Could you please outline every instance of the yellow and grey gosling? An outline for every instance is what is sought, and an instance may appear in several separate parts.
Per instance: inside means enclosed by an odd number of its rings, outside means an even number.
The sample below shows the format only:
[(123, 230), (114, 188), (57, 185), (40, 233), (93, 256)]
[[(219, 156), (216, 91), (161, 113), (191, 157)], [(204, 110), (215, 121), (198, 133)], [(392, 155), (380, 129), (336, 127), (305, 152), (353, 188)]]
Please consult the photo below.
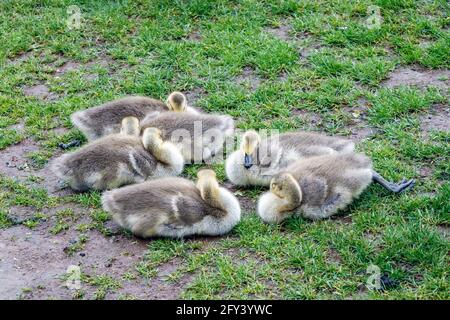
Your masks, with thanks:
[(103, 208), (112, 214), (114, 221), (124, 228), (131, 231), (134, 235), (145, 238), (154, 236), (177, 238), (195, 235), (204, 235), (215, 236), (227, 233), (240, 221), (241, 211), (239, 203), (233, 194), (224, 188), (220, 187), (212, 170), (201, 170), (198, 174), (197, 185), (186, 179), (175, 177), (170, 177), (153, 180), (105, 192), (102, 197)]
[(142, 122), (141, 125), (143, 128), (150, 127), (155, 127), (160, 129), (164, 139), (170, 140), (180, 148), (186, 163), (200, 163), (203, 161), (208, 161), (212, 159), (222, 151), (225, 142), (227, 138), (232, 136), (234, 132), (234, 122), (231, 116), (210, 114), (176, 113), (173, 112), (169, 113), (163, 113), (158, 116)]
[(71, 116), (71, 120), (74, 126), (84, 133), (89, 141), (95, 140), (109, 134), (119, 133), (121, 121), (123, 118), (131, 116), (136, 118), (141, 121), (154, 117), (163, 112), (171, 111), (178, 112), (190, 112), (197, 114), (197, 110), (187, 105), (187, 100), (185, 95), (179, 92), (173, 92), (168, 97), (165, 103), (155, 99), (139, 96), (129, 96), (105, 103), (99, 106), (76, 112)]
[[(313, 157), (296, 161), (286, 168), (273, 176), (270, 182), (270, 191), (262, 195), (258, 202), (257, 213), (266, 223), (278, 223), (295, 214), (314, 220), (328, 218), (349, 205), (353, 200), (359, 196), (372, 181), (376, 181), (371, 160), (363, 154), (349, 153), (347, 154), (337, 154)], [(393, 192), (402, 192), (414, 186), (414, 180), (404, 180), (396, 185), (397, 189)]]
[(349, 140), (337, 137), (333, 137), (318, 133), (306, 132), (292, 132), (275, 135), (262, 139), (259, 134), (254, 131), (248, 131), (243, 135), (240, 148), (232, 153), (226, 160), (226, 174), (228, 178), (233, 184), (241, 186), (268, 186), (271, 178), (275, 174), (297, 160), (322, 155), (329, 155), (341, 153), (348, 153), (354, 151), (354, 143)]
[(142, 137), (134, 135), (136, 128), (132, 125), (138, 123), (136, 118), (128, 117), (124, 119), (122, 132), (132, 132), (133, 136), (125, 133), (109, 135), (90, 143), (71, 153), (65, 154), (58, 158), (51, 164), (51, 169), (62, 181), (73, 189), (79, 191), (85, 191), (90, 189), (101, 190), (116, 188), (123, 185), (142, 182), (149, 178), (178, 175), (183, 171), (184, 161), (179, 149), (171, 143), (161, 139), (160, 131), (155, 128), (146, 128)]

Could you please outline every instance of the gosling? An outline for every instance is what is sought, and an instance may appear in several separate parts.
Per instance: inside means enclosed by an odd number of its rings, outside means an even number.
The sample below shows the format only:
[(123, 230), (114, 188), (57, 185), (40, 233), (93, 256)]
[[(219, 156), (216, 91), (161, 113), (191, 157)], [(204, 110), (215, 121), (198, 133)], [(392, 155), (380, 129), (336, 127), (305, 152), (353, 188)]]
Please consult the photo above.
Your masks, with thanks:
[[(266, 223), (279, 223), (294, 214), (313, 220), (326, 219), (346, 207), (363, 192), (372, 181), (379, 182), (377, 174), (373, 173), (371, 160), (363, 154), (349, 153), (313, 157), (297, 161), (281, 172), (273, 176), (270, 183), (270, 191), (262, 195), (258, 202), (257, 213)], [(414, 186), (414, 180), (403, 181), (397, 185), (397, 192), (402, 192)]]
[(355, 146), (353, 142), (344, 138), (332, 137), (320, 133), (304, 132), (292, 132), (272, 136), (265, 139), (261, 139), (260, 135), (254, 131), (246, 131), (243, 136), (240, 148), (234, 152), (227, 158), (225, 168), (228, 179), (234, 184), (240, 186), (269, 186), (270, 180), (274, 174), (285, 168), (290, 164), (297, 160), (314, 156), (353, 152)]
[(217, 160), (227, 138), (232, 136), (234, 132), (234, 121), (230, 116), (209, 114), (195, 114), (186, 112), (180, 113), (171, 112), (169, 113), (163, 113), (158, 116), (140, 123), (143, 128), (150, 127), (158, 127), (162, 132), (163, 138), (171, 141), (178, 146), (185, 160), (185, 164), (195, 163), (199, 163)]
[[(52, 171), (67, 185), (77, 191), (86, 191), (90, 189), (103, 190), (115, 188), (129, 184), (142, 182), (149, 178), (178, 175), (183, 171), (184, 161), (180, 152), (172, 143), (162, 140), (160, 131), (155, 128), (146, 128), (141, 138), (133, 134), (129, 136), (125, 133), (110, 135), (94, 141), (72, 153), (65, 154), (54, 161), (51, 166)], [(122, 132), (136, 132), (137, 128), (131, 128), (138, 123), (137, 118), (129, 117), (123, 120)]]
[(170, 177), (153, 180), (105, 192), (101, 199), (104, 210), (110, 212), (115, 222), (125, 229), (129, 230), (136, 236), (145, 238), (157, 236), (164, 237), (179, 238), (194, 235), (202, 235), (215, 236), (227, 233), (240, 221), (241, 211), (238, 200), (227, 190), (219, 186), (214, 171), (210, 170), (200, 170), (198, 174), (197, 184), (182, 178)]
[(140, 121), (157, 116), (159, 114), (166, 111), (183, 112), (185, 111), (197, 114), (197, 110), (187, 105), (187, 100), (184, 94), (180, 92), (173, 92), (168, 97), (166, 103), (155, 99), (139, 96), (129, 96), (100, 105), (89, 109), (76, 112), (71, 116), (71, 120), (74, 126), (84, 133), (89, 141), (95, 140), (108, 134), (119, 133), (121, 121), (124, 117), (131, 116), (135, 117)]

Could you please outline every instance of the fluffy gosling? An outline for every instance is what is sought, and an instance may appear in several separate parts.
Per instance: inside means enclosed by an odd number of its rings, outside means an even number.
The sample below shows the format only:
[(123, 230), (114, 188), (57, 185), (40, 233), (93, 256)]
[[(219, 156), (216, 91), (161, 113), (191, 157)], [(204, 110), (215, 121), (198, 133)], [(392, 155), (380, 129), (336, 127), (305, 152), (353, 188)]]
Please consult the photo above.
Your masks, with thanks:
[(215, 174), (212, 170), (200, 170), (198, 174), (197, 185), (187, 179), (171, 177), (148, 181), (141, 183), (106, 192), (102, 197), (103, 208), (112, 214), (114, 221), (124, 228), (131, 231), (134, 235), (145, 238), (158, 236), (163, 237), (179, 238), (194, 235), (204, 235), (215, 236), (227, 233), (240, 221), (241, 211), (239, 203), (232, 193), (218, 185)]

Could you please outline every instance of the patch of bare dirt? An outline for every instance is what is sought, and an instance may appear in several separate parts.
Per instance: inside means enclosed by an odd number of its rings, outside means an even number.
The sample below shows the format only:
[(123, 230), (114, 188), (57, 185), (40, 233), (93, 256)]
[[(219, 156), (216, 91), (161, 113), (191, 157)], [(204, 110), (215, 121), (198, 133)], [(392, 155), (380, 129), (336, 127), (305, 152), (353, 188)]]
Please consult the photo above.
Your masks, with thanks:
[(48, 100), (55, 100), (58, 96), (54, 93), (50, 92), (48, 87), (44, 84), (37, 84), (39, 85), (30, 86), (26, 86), (23, 88), (23, 92), (25, 96), (30, 96), (43, 100), (47, 99)]
[(403, 85), (407, 85), (416, 86), (420, 88), (426, 88), (430, 86), (437, 87), (441, 89), (448, 89), (450, 82), (450, 70), (427, 70), (419, 68), (402, 67), (396, 69), (390, 74), (389, 78), (382, 83), (382, 86), (389, 88), (392, 88)]
[(13, 58), (8, 61), (10, 61), (9, 64), (16, 65), (28, 60), (30, 58), (33, 56), (33, 51), (28, 51), (23, 53), (22, 53)]
[(256, 202), (257, 200), (251, 198), (244, 195), (242, 191), (238, 190), (240, 189), (231, 183), (231, 182), (228, 181), (223, 183), (223, 186), (235, 195), (239, 202), (242, 210), (243, 215), (244, 214), (248, 214), (252, 212), (256, 211)]
[[(0, 173), (6, 175), (7, 177), (14, 178), (21, 181), (26, 181), (29, 177), (39, 181), (37, 183), (39, 187), (44, 187), (50, 194), (62, 196), (64, 195), (73, 194), (73, 192), (68, 188), (62, 190), (58, 179), (50, 170), (50, 163), (52, 159), (41, 169), (36, 169), (33, 165), (32, 161), (26, 156), (30, 153), (41, 150), (38, 144), (30, 139), (25, 139), (25, 140), (15, 145), (10, 146), (0, 152)], [(58, 150), (54, 156), (55, 158), (63, 152)]]
[(369, 231), (365, 232), (364, 232), (363, 236), (367, 241), (376, 245), (378, 245), (381, 243), (382, 239), (382, 234)]
[(81, 65), (82, 64), (75, 62), (71, 61), (67, 61), (69, 62), (64, 63), (61, 67), (57, 68), (55, 72), (55, 76), (59, 76), (71, 71), (75, 71), (79, 69)]
[(424, 166), (419, 169), (419, 174), (421, 178), (426, 178), (432, 175), (433, 173), (433, 169), (427, 166)]
[(37, 211), (36, 209), (32, 207), (20, 206), (11, 206), (8, 210), (8, 216), (15, 224), (19, 224), (27, 220), (31, 219), (36, 212)]
[(195, 88), (191, 90), (184, 93), (186, 97), (188, 105), (199, 109), (197, 102), (205, 92), (202, 88)]
[(437, 131), (444, 131), (448, 132), (450, 129), (450, 108), (445, 105), (439, 105), (432, 108), (429, 113), (425, 115), (420, 117), (420, 124), (422, 132), (429, 132), (434, 130)]
[(261, 81), (260, 77), (257, 76), (254, 69), (250, 67), (246, 66), (248, 67), (244, 67), (242, 74), (236, 77), (235, 79), (237, 84), (242, 85), (248, 86), (251, 90), (255, 90), (260, 85)]
[(83, 66), (85, 68), (91, 68), (97, 66), (99, 66), (105, 68), (111, 68), (115, 66), (118, 62), (108, 55), (104, 53), (98, 56), (96, 60), (88, 62), (88, 63)]
[(97, 55), (95, 60), (84, 63), (77, 62), (65, 59), (64, 56), (60, 59), (64, 61), (61, 66), (57, 67), (53, 75), (57, 79), (61, 78), (65, 74), (71, 71), (75, 71), (82, 70), (87, 72), (87, 74), (83, 74), (83, 78), (88, 81), (94, 81), (98, 78), (98, 74), (94, 70), (98, 67), (106, 69), (109, 75), (114, 75), (125, 67), (127, 68), (131, 67), (127, 63), (114, 60), (114, 59), (105, 53), (101, 53)]
[(333, 215), (335, 216), (331, 216), (331, 219), (339, 222), (345, 225), (351, 224), (353, 223), (351, 215)]
[(322, 47), (322, 45), (309, 37), (308, 35), (300, 34), (302, 35), (297, 35), (296, 37), (299, 41), (299, 47), (300, 47), (298, 51), (301, 59), (305, 60), (311, 56), (312, 55), (318, 52)]
[[(56, 235), (49, 234), (47, 230), (30, 230), (23, 226), (15, 226), (4, 230), (0, 234), (0, 281), (2, 285), (0, 289), (0, 299), (17, 299), (25, 287), (31, 289), (31, 293), (27, 294), (26, 298), (33, 299), (47, 299), (51, 298), (66, 299), (72, 298), (73, 291), (64, 286), (64, 282), (60, 277), (65, 275), (68, 266), (80, 266), (82, 274), (93, 275), (107, 275), (119, 280), (124, 273), (133, 269), (134, 265), (142, 256), (146, 249), (146, 243), (142, 241), (131, 241), (123, 236), (107, 239), (96, 231), (91, 231), (86, 234), (89, 238), (82, 252), (71, 256), (66, 253), (66, 248), (79, 236), (73, 231), (66, 232)], [(143, 284), (124, 283), (123, 289), (145, 298), (142, 294), (144, 290), (139, 289)], [(89, 292), (94, 292), (95, 288), (82, 283), (82, 288)]]
[(282, 71), (277, 78), (278, 82), (286, 82), (288, 79), (288, 73), (284, 71)]
[(368, 101), (364, 98), (359, 98), (355, 106), (348, 107), (344, 107), (342, 110), (346, 116), (348, 120), (346, 127), (350, 132), (350, 136), (349, 138), (357, 142), (377, 133), (377, 130), (369, 125), (367, 122), (367, 111), (368, 107), (367, 105)]
[(26, 139), (18, 144), (10, 146), (0, 152), (0, 173), (10, 177), (15, 177), (19, 179), (23, 179), (28, 177), (32, 169), (27, 160), (26, 155), (32, 152), (38, 151), (40, 148), (36, 143), (29, 139)]
[(373, 128), (369, 127), (365, 124), (360, 124), (358, 125), (349, 127), (351, 134), (350, 139), (354, 141), (360, 141), (368, 137), (377, 133), (377, 130)]
[[(157, 276), (148, 279), (137, 276), (135, 268), (137, 263), (141, 261), (148, 248), (147, 244), (151, 241), (127, 236), (111, 220), (106, 223), (106, 229), (113, 225), (112, 236), (106, 237), (96, 230), (90, 230), (80, 233), (75, 226), (90, 223), (89, 210), (72, 202), (52, 208), (40, 210), (47, 218), (43, 221), (33, 230), (27, 228), (23, 225), (17, 225), (4, 230), (0, 234), (0, 299), (73, 299), (77, 291), (68, 288), (64, 277), (69, 266), (78, 266), (88, 281), (81, 281), (81, 290), (83, 294), (82, 299), (93, 299), (98, 287), (89, 283), (89, 279), (93, 279), (97, 276), (106, 276), (120, 282), (121, 286), (118, 290), (107, 290), (105, 299), (114, 299), (130, 297), (140, 299), (175, 299), (179, 298), (183, 290), (191, 281), (194, 275), (189, 273), (183, 275), (175, 281), (168, 281), (169, 276), (181, 266), (182, 262), (181, 258), (176, 258), (159, 266)], [(58, 213), (68, 209), (72, 210), (70, 228), (55, 235), (49, 232), (58, 220)], [(35, 212), (32, 208), (15, 206), (9, 209), (9, 216), (16, 220), (26, 220), (32, 218)], [(79, 241), (81, 233), (88, 238), (83, 247), (73, 250), (69, 249)], [(205, 246), (218, 240), (218, 237), (194, 239), (204, 242)], [(125, 274), (131, 274), (135, 277), (124, 277)]]
[(64, 127), (56, 127), (51, 129), (50, 128), (50, 133), (51, 132), (56, 135), (59, 136), (61, 136), (69, 132), (70, 130), (68, 128)]
[(282, 24), (276, 27), (265, 28), (265, 31), (269, 33), (282, 40), (286, 40), (285, 41), (290, 39), (290, 37), (289, 33), (291, 29), (290, 25), (286, 24), (286, 22), (283, 22)]
[(334, 248), (328, 248), (327, 253), (327, 261), (330, 262), (340, 264), (342, 260), (340, 255), (338, 251)]
[(322, 118), (321, 117), (318, 113), (303, 109), (293, 109), (291, 112), (292, 116), (296, 117), (301, 118), (302, 122), (303, 122), (309, 126), (307, 127), (313, 128), (317, 128), (321, 126), (323, 122)]
[(23, 133), (25, 129), (25, 124), (23, 120), (18, 123), (12, 125), (7, 128), (9, 130), (14, 130), (19, 133)]
[(448, 225), (438, 225), (437, 227), (437, 231), (445, 238), (449, 239), (450, 237), (450, 226)]
[(188, 40), (196, 42), (198, 42), (202, 41), (202, 37), (199, 31), (194, 31), (188, 35)]

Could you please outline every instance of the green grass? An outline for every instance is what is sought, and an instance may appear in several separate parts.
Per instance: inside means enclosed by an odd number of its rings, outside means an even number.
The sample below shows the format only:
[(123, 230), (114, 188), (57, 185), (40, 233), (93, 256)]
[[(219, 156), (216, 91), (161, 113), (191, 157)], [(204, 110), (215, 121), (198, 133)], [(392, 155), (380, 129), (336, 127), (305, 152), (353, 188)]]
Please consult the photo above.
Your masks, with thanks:
[[(403, 195), (391, 195), (378, 186), (372, 186), (338, 218), (313, 223), (294, 217), (281, 226), (266, 226), (251, 211), (228, 236), (207, 244), (201, 240), (152, 240), (144, 257), (123, 273), (123, 281), (153, 280), (164, 264), (177, 260), (179, 268), (166, 277), (168, 283), (178, 287), (187, 276), (191, 280), (181, 294), (184, 298), (271, 298), (304, 299), (326, 298), (417, 299), (449, 299), (448, 236), (441, 230), (448, 230), (450, 222), (449, 133), (436, 130), (425, 134), (421, 128), (422, 117), (438, 106), (448, 104), (448, 90), (404, 86), (390, 89), (382, 87), (383, 82), (398, 66), (420, 70), (446, 70), (449, 66), (448, 2), (444, 1), (383, 0), (343, 1), (243, 0), (147, 1), (78, 1), (82, 16), (81, 29), (68, 30), (66, 25), (68, 0), (26, 1), (2, 1), (0, 5), (0, 151), (25, 139), (34, 140), (41, 149), (26, 155), (36, 168), (43, 168), (58, 149), (57, 145), (75, 139), (84, 140), (80, 132), (72, 128), (69, 119), (70, 113), (128, 94), (146, 95), (163, 99), (172, 90), (200, 92), (197, 105), (207, 112), (227, 113), (234, 116), (240, 129), (276, 129), (283, 131), (311, 128), (333, 134), (347, 135), (360, 111), (362, 126), (376, 128), (376, 132), (357, 147), (373, 159), (375, 168), (389, 179), (412, 178), (418, 180), (415, 189)], [(72, 229), (79, 233), (79, 239), (66, 249), (69, 255), (83, 249), (88, 239), (86, 232), (95, 230), (108, 237), (112, 234), (105, 223), (111, 218), (101, 210), (100, 193), (95, 192), (63, 197), (50, 196), (35, 178), (20, 182), (0, 174), (0, 229), (13, 227), (12, 208), (19, 206), (31, 208), (32, 215), (22, 223), (33, 231), (45, 223), (53, 237)], [(368, 277), (367, 266), (374, 264), (399, 283), (398, 287), (383, 291), (368, 291), (363, 288)], [(89, 275), (83, 281), (95, 288), (94, 298), (101, 299), (121, 288), (121, 282), (106, 275)], [(379, 29), (366, 29), (367, 7), (374, 4), (380, 7), (383, 21)], [(24, 88), (45, 84), (55, 99), (46, 100), (24, 95)], [(43, 211), (65, 204), (75, 204), (85, 209), (86, 220), (79, 221), (79, 215), (69, 209), (56, 210), (55, 215), (47, 218)], [(321, 122), (315, 125), (296, 115), (299, 110), (321, 117)], [(258, 188), (238, 190), (239, 194), (256, 200), (263, 190)], [(279, 38), (267, 28), (289, 26), (286, 39)], [(226, 180), (222, 163), (208, 166), (215, 170), (220, 181)], [(236, 80), (246, 69), (254, 83), (240, 84)], [(201, 166), (186, 167), (184, 177), (194, 178)], [(57, 71), (68, 62), (76, 63), (78, 67), (65, 73)], [(431, 171), (425, 178), (419, 175), (424, 167)], [(67, 132), (56, 134), (54, 128), (67, 127)], [(74, 298), (84, 298), (85, 292), (74, 293)], [(120, 299), (135, 298), (125, 294)]]

